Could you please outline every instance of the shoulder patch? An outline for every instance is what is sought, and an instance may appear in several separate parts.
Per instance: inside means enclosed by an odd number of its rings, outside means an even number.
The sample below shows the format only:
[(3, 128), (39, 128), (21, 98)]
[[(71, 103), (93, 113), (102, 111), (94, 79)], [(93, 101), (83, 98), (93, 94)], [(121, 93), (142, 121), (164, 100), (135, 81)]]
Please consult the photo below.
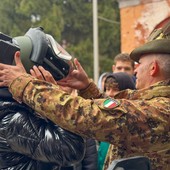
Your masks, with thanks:
[(110, 98), (108, 99), (106, 99), (103, 104), (104, 108), (110, 108), (108, 109), (114, 108), (120, 105), (120, 104), (117, 100)]

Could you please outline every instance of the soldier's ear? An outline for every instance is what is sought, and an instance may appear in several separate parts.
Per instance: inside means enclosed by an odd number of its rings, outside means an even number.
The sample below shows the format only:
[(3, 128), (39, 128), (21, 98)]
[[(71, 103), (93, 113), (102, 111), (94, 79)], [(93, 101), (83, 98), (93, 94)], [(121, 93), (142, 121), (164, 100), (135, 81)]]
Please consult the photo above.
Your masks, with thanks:
[(156, 60), (155, 60), (151, 63), (150, 68), (150, 75), (153, 76), (157, 75), (159, 72), (159, 66)]
[(134, 67), (134, 71), (139, 65), (139, 63), (137, 62), (135, 62)]

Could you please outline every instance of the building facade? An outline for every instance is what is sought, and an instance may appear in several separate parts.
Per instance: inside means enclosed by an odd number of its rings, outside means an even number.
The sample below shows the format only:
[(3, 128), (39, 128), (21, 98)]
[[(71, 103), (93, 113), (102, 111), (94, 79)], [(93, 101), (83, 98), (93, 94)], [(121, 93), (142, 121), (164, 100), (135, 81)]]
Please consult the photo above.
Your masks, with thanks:
[(170, 20), (170, 0), (117, 0), (119, 4), (120, 12), (121, 32), (121, 52), (126, 52), (130, 53), (135, 47), (137, 47), (147, 41), (147, 38), (149, 35), (153, 30), (153, 29), (161, 27), (164, 24), (169, 20)]

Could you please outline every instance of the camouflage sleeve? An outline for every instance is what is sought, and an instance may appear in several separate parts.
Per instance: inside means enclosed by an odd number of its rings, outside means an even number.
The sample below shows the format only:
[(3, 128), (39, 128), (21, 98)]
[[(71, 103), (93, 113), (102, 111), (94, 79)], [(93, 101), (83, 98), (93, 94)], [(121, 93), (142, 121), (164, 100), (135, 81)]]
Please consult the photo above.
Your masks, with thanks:
[(103, 93), (101, 93), (99, 89), (95, 83), (91, 80), (89, 85), (86, 89), (82, 90), (81, 90), (78, 92), (79, 96), (80, 96), (86, 99), (93, 99), (104, 98), (108, 97)]
[(25, 88), (29, 82), (30, 81), (35, 78), (33, 77), (32, 76), (28, 74), (24, 74), (23, 76), (19, 77), (18, 77), (10, 84), (9, 89), (9, 90), (12, 94), (14, 99), (18, 101), (18, 102), (22, 102), (23, 92), (23, 88)]
[(158, 99), (153, 98), (152, 100), (130, 100), (122, 99), (118, 100), (112, 99), (98, 99), (92, 100), (84, 99), (78, 96), (77, 97), (73, 97), (64, 92), (58, 89), (59, 87), (46, 82), (34, 79), (28, 76), (22, 76), (14, 81), (10, 86), (10, 90), (16, 98), (18, 98), (34, 109), (42, 115), (49, 118), (55, 123), (59, 125), (64, 128), (87, 137), (91, 137), (101, 141), (108, 141), (114, 144), (119, 141), (123, 141), (127, 138), (133, 138), (133, 141), (139, 142), (140, 140), (151, 141), (156, 139), (151, 137), (157, 135), (160, 137), (156, 140), (161, 140), (161, 137), (163, 130), (165, 134), (165, 129), (168, 121), (166, 113), (168, 114), (169, 101), (167, 101), (162, 98)]

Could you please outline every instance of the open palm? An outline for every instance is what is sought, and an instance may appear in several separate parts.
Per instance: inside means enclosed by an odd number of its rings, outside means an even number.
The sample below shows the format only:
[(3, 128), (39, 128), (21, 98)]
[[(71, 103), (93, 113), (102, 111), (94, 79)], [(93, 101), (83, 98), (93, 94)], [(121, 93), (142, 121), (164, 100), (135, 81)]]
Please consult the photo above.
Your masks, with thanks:
[(72, 65), (70, 70), (70, 72), (68, 76), (65, 78), (59, 81), (57, 81), (57, 84), (63, 86), (67, 86), (75, 89), (80, 90), (84, 89), (89, 85), (90, 81), (88, 77), (88, 76), (85, 71), (82, 67), (78, 60), (75, 57), (74, 61), (74, 65), (77, 67), (75, 68), (74, 69)]

